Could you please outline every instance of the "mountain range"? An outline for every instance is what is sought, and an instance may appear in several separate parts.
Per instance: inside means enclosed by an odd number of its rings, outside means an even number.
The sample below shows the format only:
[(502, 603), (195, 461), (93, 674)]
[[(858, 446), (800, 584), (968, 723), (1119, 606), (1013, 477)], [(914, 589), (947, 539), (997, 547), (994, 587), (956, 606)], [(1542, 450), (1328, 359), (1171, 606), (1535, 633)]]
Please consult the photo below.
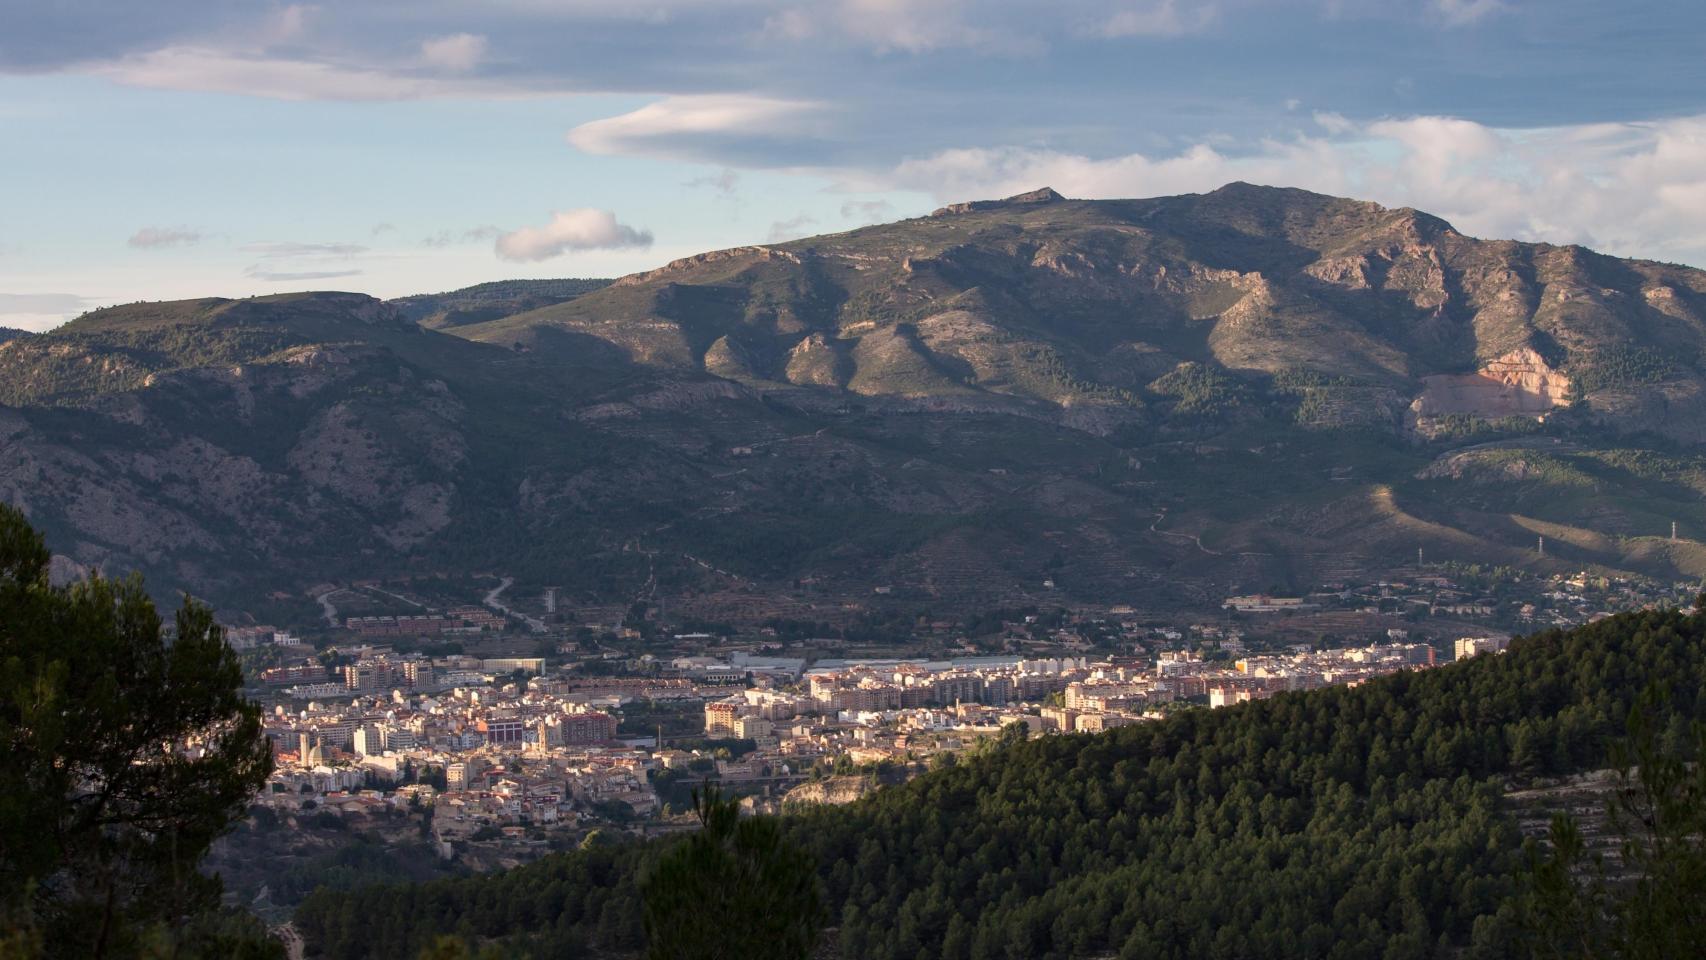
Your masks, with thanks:
[(707, 253), (613, 281), (512, 281), (388, 302), (346, 292), (132, 304), (95, 311), (48, 333), (0, 338), (0, 490), (62, 549), (61, 569), (143, 570), (157, 589), (186, 589), (248, 611), (311, 610), (314, 588), (326, 583), (440, 573), (502, 572), (584, 604), (666, 602), (679, 613), (729, 619), (781, 615), (833, 620), (881, 602), (942, 610), (1046, 602), (1175, 608), (1211, 605), (1226, 591), (1296, 589), (1404, 563), (1422, 548), (1431, 559), (1689, 577), (1705, 574), (1706, 273), (1689, 267), (1608, 257), (1580, 247), (1469, 238), (1431, 215), (1289, 189), (1233, 184), (1207, 194), (1123, 201), (1070, 201), (1047, 189), (829, 236)]

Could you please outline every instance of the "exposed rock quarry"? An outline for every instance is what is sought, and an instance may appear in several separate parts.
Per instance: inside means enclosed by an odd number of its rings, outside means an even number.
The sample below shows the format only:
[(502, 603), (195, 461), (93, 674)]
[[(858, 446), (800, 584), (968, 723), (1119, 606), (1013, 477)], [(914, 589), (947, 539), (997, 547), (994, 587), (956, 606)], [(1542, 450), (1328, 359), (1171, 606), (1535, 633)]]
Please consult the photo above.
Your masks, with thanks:
[(1438, 417), (1453, 414), (1464, 414), (1487, 419), (1515, 416), (1540, 416), (1553, 409), (1567, 404), (1571, 385), (1569, 377), (1553, 368), (1532, 348), (1520, 348), (1509, 352), (1489, 362), (1475, 373), (1464, 375), (1439, 375), (1424, 377), (1424, 390), (1411, 405), (1411, 411), (1418, 418)]

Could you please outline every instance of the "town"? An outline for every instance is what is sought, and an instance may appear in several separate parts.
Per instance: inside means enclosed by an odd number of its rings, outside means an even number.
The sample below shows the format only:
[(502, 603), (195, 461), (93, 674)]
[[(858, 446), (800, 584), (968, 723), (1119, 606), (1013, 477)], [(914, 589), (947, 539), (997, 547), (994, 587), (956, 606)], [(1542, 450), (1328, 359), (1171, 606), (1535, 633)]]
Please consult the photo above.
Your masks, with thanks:
[(821, 624), (822, 637), (791, 621), (746, 629), (670, 629), (648, 610), (619, 611), (623, 622), (594, 624), (562, 616), (548, 593), (531, 612), (521, 601), (432, 605), (396, 587), (366, 591), (406, 604), (407, 612), (367, 613), (293, 631), (255, 624), (228, 626), (227, 639), (253, 667), (250, 696), (264, 705), (277, 768), (254, 806), (286, 833), (328, 829), (424, 844), (437, 859), (477, 869), (523, 862), (605, 829), (654, 834), (689, 827), (692, 788), (713, 780), (750, 810), (769, 813), (810, 803), (842, 803), (1008, 738), (1094, 733), (1191, 709), (1217, 709), (1290, 691), (1342, 685), (1503, 649), (1512, 633), (1585, 622), (1625, 609), (1691, 603), (1692, 588), (1588, 575), (1539, 579), (1503, 570), (1436, 568), (1366, 583), (1337, 583), (1293, 596), (1231, 595), (1214, 612), (1180, 622), (1128, 610), (1018, 610), (952, 623), (921, 617), (909, 642), (865, 638)]
[[(356, 818), (400, 806), (431, 809), (431, 832), (437, 843), (534, 835), (534, 831), (603, 820), (624, 823), (671, 815), (669, 783), (710, 777), (768, 807), (788, 800), (794, 787), (842, 771), (905, 766), (973, 748), (1016, 727), (1030, 734), (1102, 732), (1191, 704), (1219, 707), (1332, 684), (1353, 684), (1396, 670), (1433, 666), (1435, 649), (1420, 643), (1394, 642), (1358, 647), (1206, 659), (1195, 651), (1164, 652), (1154, 661), (1129, 657), (981, 657), (944, 661), (824, 661), (808, 670), (804, 659), (731, 652), (726, 660), (702, 656), (677, 657), (651, 675), (590, 678), (545, 673), (543, 660), (399, 657), (385, 647), (357, 647), (337, 682), (323, 679), (325, 668), (287, 668), (305, 682), (290, 689), (299, 704), (276, 704), (267, 724), (280, 763), (259, 803), (287, 815), (318, 809)], [(704, 717), (698, 737), (619, 737), (618, 718), (631, 709), (652, 714), (660, 703), (679, 705)], [(1499, 638), (1461, 640), (1464, 651), (1500, 648)]]

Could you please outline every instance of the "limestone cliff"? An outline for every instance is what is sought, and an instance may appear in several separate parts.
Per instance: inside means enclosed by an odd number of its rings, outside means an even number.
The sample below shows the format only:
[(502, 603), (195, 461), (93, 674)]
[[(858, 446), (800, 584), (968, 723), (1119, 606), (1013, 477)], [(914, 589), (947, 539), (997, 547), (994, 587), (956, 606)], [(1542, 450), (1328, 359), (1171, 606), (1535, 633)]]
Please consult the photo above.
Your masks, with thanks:
[(1553, 409), (1569, 403), (1571, 381), (1567, 375), (1553, 368), (1534, 349), (1525, 347), (1508, 352), (1488, 362), (1474, 373), (1462, 375), (1435, 375), (1422, 378), (1424, 389), (1411, 405), (1411, 414), (1418, 420), (1456, 414), (1464, 414), (1490, 420), (1514, 416), (1542, 416)]

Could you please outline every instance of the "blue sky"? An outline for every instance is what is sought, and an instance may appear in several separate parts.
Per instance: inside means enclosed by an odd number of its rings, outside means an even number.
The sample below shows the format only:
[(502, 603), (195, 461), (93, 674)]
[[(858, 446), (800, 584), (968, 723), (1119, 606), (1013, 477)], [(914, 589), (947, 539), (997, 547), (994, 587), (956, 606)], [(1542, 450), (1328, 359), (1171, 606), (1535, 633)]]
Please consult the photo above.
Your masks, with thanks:
[(206, 0), (0, 0), (0, 324), (42, 329), (92, 306), (133, 300), (339, 288), (392, 296), (514, 276), (615, 276), (706, 249), (786, 239), (923, 213), (940, 202), (1003, 195), (1047, 184), (1073, 197), (1147, 196), (1210, 189), (1232, 179), (1291, 185), (1430, 210), (1473, 234), (1584, 243), (1617, 254), (1706, 263), (1706, 3), (1492, 0), (1053, 0), (651, 0), (346, 0), (318, 5)]

